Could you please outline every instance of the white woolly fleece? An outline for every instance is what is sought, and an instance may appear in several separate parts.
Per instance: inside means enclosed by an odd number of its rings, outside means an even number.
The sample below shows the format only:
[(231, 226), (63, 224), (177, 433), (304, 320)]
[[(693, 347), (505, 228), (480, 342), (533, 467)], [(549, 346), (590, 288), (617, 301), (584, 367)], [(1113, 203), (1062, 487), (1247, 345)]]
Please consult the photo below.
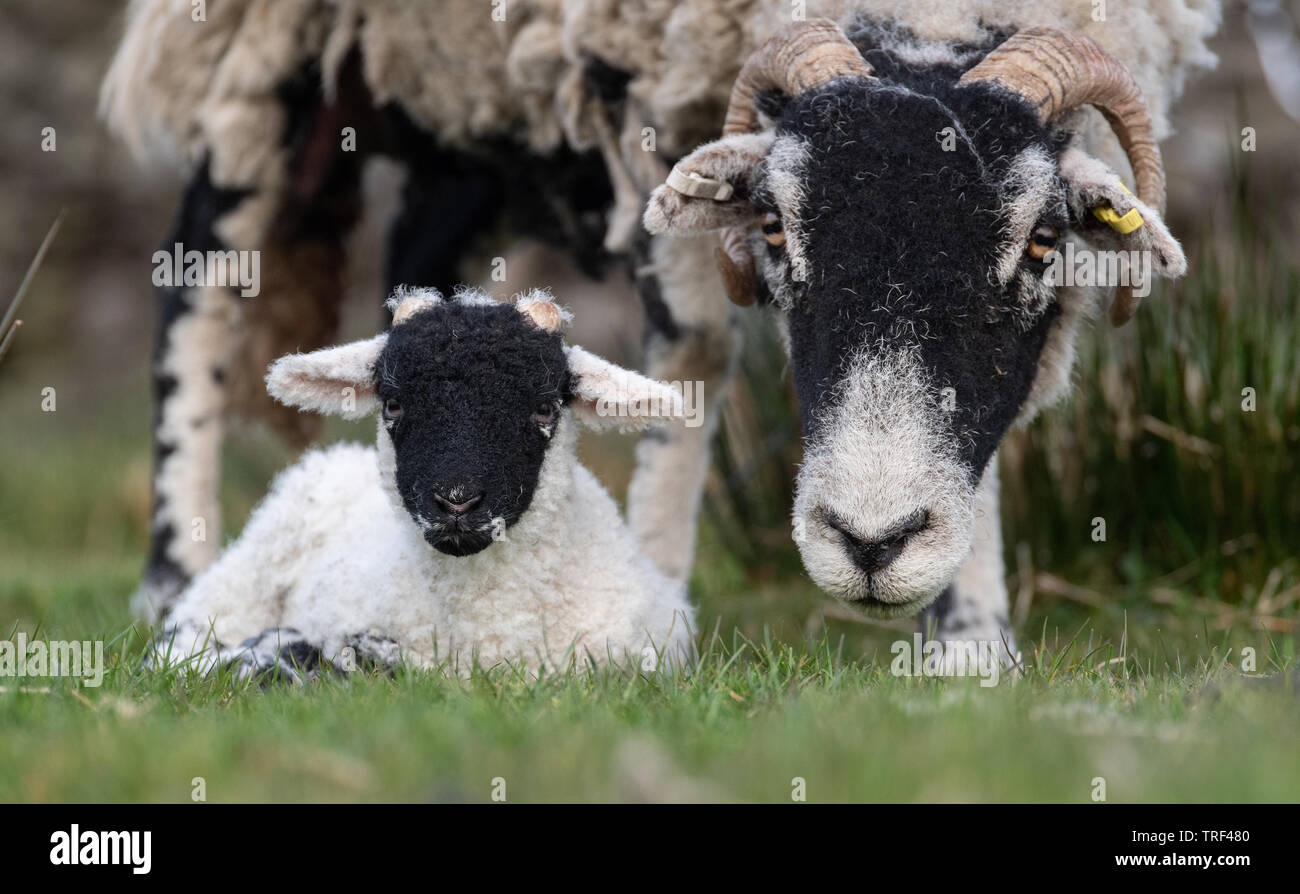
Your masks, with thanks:
[[(193, 23), (191, 3), (172, 0), (131, 0), (122, 42), (103, 84), (100, 113), (138, 155), (194, 164), (209, 149), (216, 183), (261, 182), (255, 169), (276, 162), (281, 128), (274, 92), (308, 57), (320, 55), (325, 92), (332, 92), (340, 62), (354, 43), (363, 51), (364, 77), (378, 103), (399, 102), (420, 124), (451, 145), (511, 132), (521, 122), (528, 145), (551, 150), (564, 138), (577, 150), (596, 145), (602, 111), (582, 85), (581, 70), (592, 55), (630, 72), (628, 91), (645, 125), (654, 126), (661, 151), (681, 155), (717, 135), (736, 72), (755, 48), (791, 18), (789, 0), (511, 0), (504, 22), (493, 21), (481, 0), (412, 3), (405, 0), (231, 0), (210, 6), (207, 22)], [(1014, 30), (1043, 24), (1080, 30), (1099, 42), (1132, 70), (1150, 106), (1158, 138), (1168, 134), (1168, 110), (1191, 72), (1215, 62), (1205, 42), (1220, 20), (1219, 0), (1131, 0), (1107, 4), (1105, 22), (1093, 21), (1094, 4), (1077, 0), (807, 0), (806, 15), (849, 23), (859, 13), (909, 29), (921, 41), (971, 42), (981, 38), (981, 26)], [(1089, 111), (1089, 135), (1118, 148), (1100, 116)], [(923, 63), (928, 48), (918, 45), (912, 54)]]
[(217, 657), (204, 647), (211, 633), (226, 651), (271, 627), (294, 627), (327, 658), (337, 662), (348, 638), (361, 634), (396, 639), (405, 660), (417, 666), (467, 675), (476, 661), (485, 668), (508, 662), (531, 669), (585, 666), (587, 659), (647, 671), (666, 665), (686, 666), (694, 657), (694, 613), (681, 582), (664, 577), (641, 552), (608, 493), (574, 458), (575, 429), (563, 416), (548, 450), (532, 505), (505, 537), (474, 556), (451, 558), (432, 549), (401, 505), (394, 478), (395, 459), (385, 431), (380, 430), (379, 449), (348, 444), (310, 452), (278, 477), (237, 541), (185, 591), (167, 621), (176, 631), (172, 654), (197, 656), (205, 667)]

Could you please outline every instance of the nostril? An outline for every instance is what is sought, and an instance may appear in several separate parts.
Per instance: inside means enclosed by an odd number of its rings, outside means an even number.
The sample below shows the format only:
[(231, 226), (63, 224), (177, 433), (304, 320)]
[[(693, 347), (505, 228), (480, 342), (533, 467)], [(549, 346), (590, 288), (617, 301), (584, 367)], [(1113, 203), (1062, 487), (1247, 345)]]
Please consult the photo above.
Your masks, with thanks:
[(930, 520), (926, 510), (920, 510), (879, 536), (870, 540), (862, 538), (844, 521), (832, 513), (827, 513), (826, 522), (840, 534), (851, 559), (859, 568), (868, 573), (874, 573), (884, 569), (898, 557), (911, 537), (925, 528)]
[(456, 501), (437, 493), (432, 496), (434, 501), (441, 510), (452, 515), (464, 515), (480, 504), (484, 496), (480, 493), (464, 500)]
[(919, 510), (902, 522), (894, 529), (893, 536), (898, 537), (906, 538), (923, 530), (929, 523), (929, 514), (928, 510)]

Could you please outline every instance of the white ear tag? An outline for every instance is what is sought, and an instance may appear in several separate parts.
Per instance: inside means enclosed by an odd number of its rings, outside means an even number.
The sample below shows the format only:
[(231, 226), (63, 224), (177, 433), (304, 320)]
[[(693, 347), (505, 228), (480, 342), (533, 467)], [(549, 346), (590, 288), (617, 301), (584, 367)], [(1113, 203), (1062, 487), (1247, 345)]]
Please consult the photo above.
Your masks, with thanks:
[(725, 201), (731, 198), (734, 190), (730, 183), (704, 177), (696, 172), (685, 172), (675, 165), (667, 177), (666, 184), (675, 191), (688, 197), (712, 199), (716, 201)]

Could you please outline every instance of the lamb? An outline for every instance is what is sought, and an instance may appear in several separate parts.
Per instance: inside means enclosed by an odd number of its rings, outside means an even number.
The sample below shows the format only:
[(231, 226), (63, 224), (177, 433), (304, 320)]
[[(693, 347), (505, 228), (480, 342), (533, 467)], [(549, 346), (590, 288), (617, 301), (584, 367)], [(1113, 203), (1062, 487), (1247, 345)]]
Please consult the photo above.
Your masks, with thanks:
[(406, 664), (458, 673), (505, 664), (534, 671), (607, 664), (642, 671), (688, 667), (693, 655), (693, 613), (682, 581), (663, 574), (643, 555), (610, 496), (575, 456), (575, 419), (597, 427), (646, 424), (683, 415), (678, 392), (562, 342), (566, 313), (541, 292), (525, 293), (512, 307), (470, 290), (446, 300), (434, 290), (409, 289), (394, 294), (392, 330), (368, 340), (278, 359), (266, 377), (268, 392), (292, 407), (353, 418), (380, 417), (376, 447), (345, 444), (309, 452), (278, 478), (236, 542), (184, 591), (168, 615), (156, 650), (166, 663), (189, 662), (203, 671), (232, 661), (240, 675), (274, 671), (298, 680), (327, 663), (348, 668), (359, 663)]
[[(1186, 259), (1162, 220), (1165, 175), (1158, 148), (1173, 103), (1194, 71), (1214, 63), (1205, 41), (1219, 22), (1217, 0), (1144, 0), (1107, 4), (1054, 0), (692, 0), (521, 0), (509, 4), (231, 0), (198, 26), (171, 0), (133, 0), (125, 39), (105, 82), (102, 107), (112, 126), (140, 155), (179, 163), (191, 178), (172, 243), (263, 251), (263, 298), (236, 303), (229, 290), (209, 286), (163, 289), (156, 366), (158, 411), (153, 547), (137, 604), (145, 614), (161, 610), (211, 558), (211, 545), (176, 535), (202, 516), (215, 527), (217, 425), (189, 426), (249, 392), (238, 380), (286, 344), (324, 344), (335, 323), (346, 234), (356, 219), (363, 157), (394, 157), (410, 168), (388, 258), (390, 281), (450, 286), (475, 240), (506, 220), (512, 232), (554, 237), (595, 273), (611, 258), (625, 259), (647, 310), (647, 373), (661, 380), (706, 382), (702, 427), (643, 438), (628, 495), (628, 521), (648, 556), (675, 577), (689, 570), (710, 442), (736, 363), (736, 308), (757, 303), (784, 333), (808, 448), (798, 479), (792, 528), (809, 576), (829, 594), (865, 614), (898, 617), (931, 610), (940, 636), (1009, 641), (998, 512), (997, 446), (1005, 433), (1066, 394), (1078, 333), (1103, 305), (1109, 289), (1052, 282), (1048, 257), (1061, 246), (1141, 254), (1155, 276), (1180, 276)], [(1115, 323), (1134, 315), (1138, 293), (1120, 283), (1111, 306)], [(357, 152), (339, 148), (350, 130)]]

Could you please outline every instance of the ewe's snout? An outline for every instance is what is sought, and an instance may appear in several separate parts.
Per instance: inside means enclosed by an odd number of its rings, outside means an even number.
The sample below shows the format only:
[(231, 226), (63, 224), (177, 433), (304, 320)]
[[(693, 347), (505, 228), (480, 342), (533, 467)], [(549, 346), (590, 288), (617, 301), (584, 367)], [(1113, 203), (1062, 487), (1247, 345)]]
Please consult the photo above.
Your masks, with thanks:
[(898, 557), (911, 537), (925, 528), (930, 514), (925, 510), (919, 510), (901, 523), (873, 537), (863, 537), (849, 524), (832, 513), (826, 513), (826, 523), (839, 533), (843, 540), (845, 550), (854, 564), (866, 574), (873, 574), (883, 570)]
[(973, 508), (971, 499), (956, 487), (948, 488), (926, 509), (917, 510), (900, 520), (887, 493), (864, 488), (853, 494), (840, 489), (834, 496), (834, 509), (825, 508), (833, 496), (815, 486), (805, 487), (796, 499), (795, 534), (804, 564), (814, 581), (831, 595), (853, 607), (878, 617), (899, 617), (917, 614), (947, 586), (969, 553), (972, 536)]
[(819, 586), (845, 603), (876, 616), (895, 617), (917, 614), (943, 590), (968, 556), (973, 533), (974, 493), (971, 470), (962, 463), (952, 430), (920, 365), (908, 354), (874, 354), (855, 362), (834, 392), (813, 407), (811, 432), (797, 481), (793, 529), (806, 570)]

